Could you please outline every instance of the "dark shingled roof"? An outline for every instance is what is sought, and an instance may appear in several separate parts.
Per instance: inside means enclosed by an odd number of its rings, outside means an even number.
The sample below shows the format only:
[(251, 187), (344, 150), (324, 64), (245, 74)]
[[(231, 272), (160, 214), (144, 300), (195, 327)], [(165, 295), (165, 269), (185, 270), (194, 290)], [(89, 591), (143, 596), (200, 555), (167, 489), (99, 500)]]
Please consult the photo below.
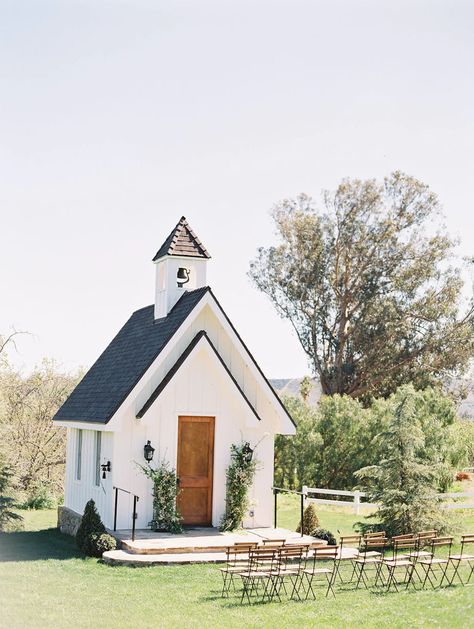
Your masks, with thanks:
[(166, 317), (154, 320), (154, 304), (134, 312), (130, 318), (87, 373), (52, 419), (60, 421), (79, 421), (106, 424), (118, 409), (127, 396), (201, 299), (211, 289), (204, 287), (185, 293)]
[(211, 257), (204, 246), (194, 232), (188, 223), (185, 217), (183, 216), (167, 238), (154, 257), (153, 262), (167, 255), (173, 256), (208, 258), (207, 259)]

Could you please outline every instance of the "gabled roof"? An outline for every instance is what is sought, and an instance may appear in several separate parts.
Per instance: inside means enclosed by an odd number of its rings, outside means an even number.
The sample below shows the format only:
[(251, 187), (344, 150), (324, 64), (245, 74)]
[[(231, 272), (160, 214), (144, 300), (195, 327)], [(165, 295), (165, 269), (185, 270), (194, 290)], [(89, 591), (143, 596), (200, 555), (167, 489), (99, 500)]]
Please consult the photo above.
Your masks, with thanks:
[(211, 257), (204, 246), (194, 232), (188, 223), (185, 217), (183, 216), (162, 245), (156, 254), (153, 259), (154, 262), (163, 257), (167, 256), (194, 257), (203, 258), (207, 259)]
[(101, 424), (107, 424), (140, 379), (167, 344), (184, 321), (202, 298), (210, 289), (206, 287), (184, 293), (168, 315), (160, 319), (154, 319), (154, 304), (143, 308), (134, 313), (83, 378), (53, 418), (58, 421), (78, 421)]
[(212, 342), (209, 338), (205, 330), (201, 330), (196, 335), (186, 349), (181, 355), (176, 362), (153, 392), (145, 404), (137, 413), (136, 418), (141, 419), (160, 395), (176, 374), (199, 343), (202, 340), (207, 343), (222, 366), (238, 391), (252, 412), (259, 421), (261, 419), (256, 410), (252, 405), (248, 398), (232, 374)]
[(246, 345), (234, 326), (218, 300), (211, 289), (209, 289), (210, 294), (214, 300), (216, 304), (223, 316), (250, 358), (255, 367), (261, 376), (267, 387), (269, 392), (296, 429), (296, 424), (276, 391), (261, 369), (254, 357)]

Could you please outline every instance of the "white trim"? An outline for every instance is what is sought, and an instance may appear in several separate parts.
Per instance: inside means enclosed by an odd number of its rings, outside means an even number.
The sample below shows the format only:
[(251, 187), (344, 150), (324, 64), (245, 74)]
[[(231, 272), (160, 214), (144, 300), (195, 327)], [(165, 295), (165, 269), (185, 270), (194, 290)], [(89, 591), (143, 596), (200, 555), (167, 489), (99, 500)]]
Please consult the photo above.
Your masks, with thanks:
[[(239, 403), (244, 404), (249, 418), (251, 418), (250, 422), (247, 422), (249, 427), (257, 427), (259, 423), (256, 410), (251, 404), (249, 400), (242, 393), (235, 381), (231, 378), (212, 347), (210, 339), (206, 336), (202, 336), (184, 361), (163, 388), (159, 395), (164, 394), (182, 367), (203, 348), (219, 370), (220, 368), (227, 377), (236, 399)], [(147, 410), (142, 416), (139, 421), (143, 421), (148, 412), (155, 404), (159, 400), (160, 396), (158, 396)], [(193, 415), (188, 410), (185, 414)], [(208, 416), (201, 414), (192, 416)]]
[(109, 426), (110, 422), (107, 424), (89, 422), (58, 420), (53, 420), (53, 425), (68, 428), (80, 429), (85, 430), (91, 430), (105, 432), (115, 432), (117, 429), (117, 427)]
[(253, 358), (245, 346), (243, 342), (234, 330), (212, 293), (208, 293), (212, 296), (215, 307), (215, 313), (219, 321), (233, 341), (235, 345), (239, 347), (242, 355), (243, 354), (249, 359), (245, 363), (264, 392), (268, 401), (276, 410), (282, 421), (286, 431), (289, 427), (289, 431), (283, 434), (295, 434), (296, 429), (293, 423), (289, 418), (287, 413), (281, 405), (275, 398), (276, 394), (257, 366)]

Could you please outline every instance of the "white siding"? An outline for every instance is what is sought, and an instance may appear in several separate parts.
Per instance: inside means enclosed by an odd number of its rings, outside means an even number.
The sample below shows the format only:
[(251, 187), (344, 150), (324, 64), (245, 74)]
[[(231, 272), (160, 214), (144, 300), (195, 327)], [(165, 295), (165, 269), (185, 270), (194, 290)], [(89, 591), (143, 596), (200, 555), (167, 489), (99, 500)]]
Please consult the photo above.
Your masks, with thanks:
[[(68, 428), (67, 433), (67, 454), (65, 496), (65, 506), (77, 512), (82, 514), (87, 501), (92, 498), (95, 502), (104, 524), (110, 529), (112, 525), (112, 502), (111, 504), (113, 464), (111, 473), (107, 473), (107, 477), (104, 481), (101, 474), (100, 486), (95, 486), (95, 431), (89, 430), (82, 430), (82, 453), (81, 480), (76, 480), (76, 469), (78, 437), (79, 430)], [(105, 463), (112, 459), (113, 433), (102, 432), (101, 443), (101, 463)]]
[[(245, 522), (246, 526), (270, 526), (272, 518), (273, 448), (273, 433), (268, 421), (259, 422), (252, 413), (221, 365), (216, 360), (209, 346), (204, 343), (202, 348), (188, 359), (162, 394), (141, 421), (130, 417), (122, 432), (116, 434), (114, 460), (121, 461), (114, 481), (120, 486), (139, 495), (137, 527), (146, 527), (152, 518), (152, 507), (151, 484), (138, 469), (138, 464), (144, 464), (143, 447), (149, 438), (156, 449), (153, 461), (166, 460), (175, 468), (177, 463), (177, 432), (179, 415), (204, 416), (215, 416), (213, 511), (213, 525), (217, 527), (225, 509), (225, 472), (230, 460), (230, 445), (245, 439), (254, 445), (262, 438), (254, 456), (260, 461), (251, 494), (253, 517), (249, 516)], [(121, 495), (118, 516), (118, 528), (130, 528), (132, 507), (131, 502)]]

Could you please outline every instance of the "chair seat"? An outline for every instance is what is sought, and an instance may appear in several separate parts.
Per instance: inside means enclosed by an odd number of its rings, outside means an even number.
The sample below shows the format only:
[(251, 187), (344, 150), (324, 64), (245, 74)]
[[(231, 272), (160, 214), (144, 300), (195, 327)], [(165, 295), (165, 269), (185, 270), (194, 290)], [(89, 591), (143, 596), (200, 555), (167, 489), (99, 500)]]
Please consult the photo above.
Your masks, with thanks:
[(384, 560), (383, 563), (389, 567), (400, 567), (398, 566), (404, 567), (413, 565), (413, 564), (410, 560), (399, 558), (401, 559), (389, 560)]
[(428, 557), (432, 556), (432, 553), (428, 551), (425, 551), (421, 550), (413, 553), (412, 552), (412, 556), (417, 557)]
[(356, 558), (355, 563), (360, 564), (378, 564), (383, 563), (381, 559), (377, 557), (368, 557), (370, 558), (362, 559), (357, 559)]
[(271, 577), (271, 573), (269, 572), (253, 571), (246, 571), (238, 573), (239, 576), (249, 578), (269, 578)]
[(437, 558), (433, 558), (429, 559), (423, 559), (419, 561), (420, 564), (425, 565), (441, 564), (445, 564), (449, 562), (448, 561), (447, 559)]
[(280, 577), (287, 576), (298, 576), (300, 571), (296, 570), (282, 570), (280, 571), (272, 571), (271, 574), (273, 576), (282, 576)]
[(416, 551), (409, 554), (407, 554), (399, 555), (399, 558), (408, 559), (412, 558), (429, 557), (433, 554), (427, 551)]
[(229, 573), (232, 572), (232, 573), (237, 572), (245, 572), (247, 568), (246, 564), (241, 566), (231, 566), (223, 568), (220, 568), (220, 571)]
[(358, 555), (358, 557), (367, 557), (365, 558), (372, 557), (379, 557), (383, 554), (381, 552), (375, 551), (368, 551), (366, 552), (360, 552)]
[(471, 561), (474, 560), (474, 555), (450, 555), (449, 559), (456, 560), (467, 560)]
[(306, 569), (302, 572), (309, 575), (322, 574), (332, 574), (333, 570), (326, 568), (317, 568), (313, 569)]

